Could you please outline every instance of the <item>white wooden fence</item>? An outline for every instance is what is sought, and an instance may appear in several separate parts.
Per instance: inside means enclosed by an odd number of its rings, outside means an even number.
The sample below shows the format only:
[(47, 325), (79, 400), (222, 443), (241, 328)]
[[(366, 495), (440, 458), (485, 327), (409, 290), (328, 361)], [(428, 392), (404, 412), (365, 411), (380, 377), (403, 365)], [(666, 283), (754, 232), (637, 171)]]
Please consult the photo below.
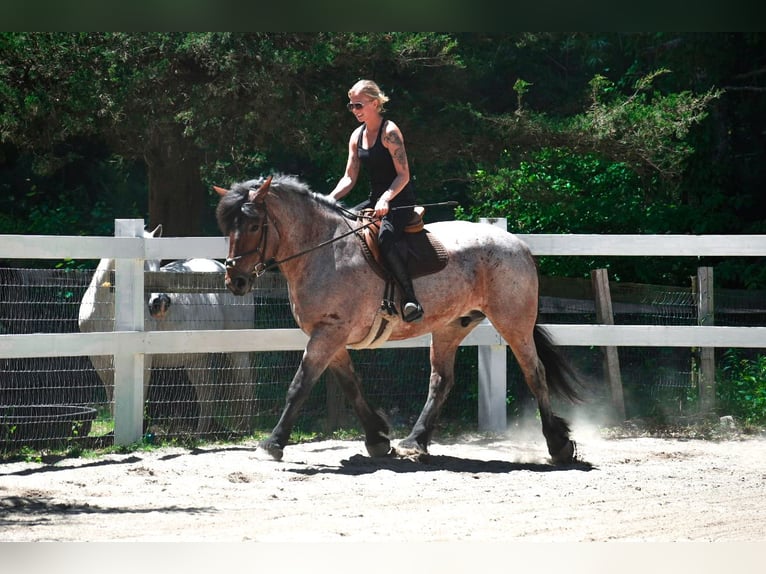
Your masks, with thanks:
[[(220, 330), (156, 332), (144, 332), (144, 260), (198, 257), (223, 259), (229, 250), (225, 237), (143, 238), (143, 220), (115, 220), (115, 237), (0, 235), (0, 258), (7, 259), (116, 259), (116, 290), (115, 331), (110, 333), (88, 333), (0, 335), (0, 358), (114, 355), (115, 381), (115, 444), (129, 444), (140, 439), (142, 432), (143, 395), (142, 384), (144, 355), (152, 353), (183, 353), (202, 348), (206, 352), (233, 352), (302, 350), (308, 338), (298, 329)], [(667, 235), (573, 235), (537, 234), (518, 236), (528, 243), (535, 255), (579, 256), (586, 255), (618, 256), (766, 256), (766, 235), (714, 236)], [(611, 325), (546, 325), (559, 346), (703, 347), (766, 348), (766, 327)], [(479, 427), (485, 429), (505, 429), (506, 355), (504, 341), (489, 323), (485, 322), (474, 330), (462, 344), (479, 346)], [(430, 335), (405, 341), (387, 342), (386, 347), (418, 347), (430, 345)], [(485, 222), (505, 226), (505, 220), (499, 219)]]

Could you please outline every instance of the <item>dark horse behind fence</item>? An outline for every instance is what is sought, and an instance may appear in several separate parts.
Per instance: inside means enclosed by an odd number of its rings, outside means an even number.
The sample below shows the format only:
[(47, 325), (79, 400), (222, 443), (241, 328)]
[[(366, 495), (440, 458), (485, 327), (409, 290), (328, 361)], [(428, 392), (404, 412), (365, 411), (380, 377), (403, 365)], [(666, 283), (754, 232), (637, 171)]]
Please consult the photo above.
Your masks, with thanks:
[[(278, 176), (238, 183), (229, 190), (215, 188), (221, 197), (217, 209), (218, 224), (230, 241), (225, 284), (234, 294), (243, 295), (251, 290), (254, 279), (266, 269), (277, 265), (286, 278), (294, 319), (309, 338), (299, 367), (290, 385), (283, 413), (269, 437), (260, 444), (273, 458), (280, 460), (300, 408), (324, 370), (331, 368), (364, 427), (366, 448), (372, 457), (390, 454), (390, 428), (384, 417), (367, 403), (347, 348), (367, 348), (371, 332), (381, 332), (381, 301), (387, 284), (365, 256), (358, 223), (338, 202), (314, 192), (293, 176)], [(396, 316), (386, 316), (386, 339), (401, 340), (431, 333), (430, 357), (431, 372), (428, 396), (422, 411), (409, 435), (400, 441), (393, 453), (405, 456), (425, 454), (441, 408), (454, 384), (454, 363), (458, 345), (486, 316), (511, 348), (530, 389), (537, 401), (548, 450), (555, 463), (571, 463), (577, 454), (566, 422), (551, 411), (550, 392), (575, 401), (577, 378), (555, 350), (547, 333), (537, 324), (538, 280), (536, 263), (527, 245), (514, 235), (487, 224), (456, 221), (428, 224), (425, 230), (441, 241), (449, 257), (444, 270), (415, 279), (415, 289), (426, 313), (420, 323), (405, 323)]]

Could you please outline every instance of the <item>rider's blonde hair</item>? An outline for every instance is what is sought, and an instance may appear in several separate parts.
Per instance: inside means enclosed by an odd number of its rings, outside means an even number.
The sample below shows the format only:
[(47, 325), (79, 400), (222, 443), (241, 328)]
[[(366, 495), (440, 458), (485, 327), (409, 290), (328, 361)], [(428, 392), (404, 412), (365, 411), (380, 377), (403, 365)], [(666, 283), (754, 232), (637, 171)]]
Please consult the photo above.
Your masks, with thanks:
[(350, 99), (352, 94), (360, 93), (365, 95), (370, 98), (379, 102), (379, 111), (383, 113), (385, 104), (389, 101), (388, 97), (373, 80), (360, 80), (351, 87), (348, 93)]

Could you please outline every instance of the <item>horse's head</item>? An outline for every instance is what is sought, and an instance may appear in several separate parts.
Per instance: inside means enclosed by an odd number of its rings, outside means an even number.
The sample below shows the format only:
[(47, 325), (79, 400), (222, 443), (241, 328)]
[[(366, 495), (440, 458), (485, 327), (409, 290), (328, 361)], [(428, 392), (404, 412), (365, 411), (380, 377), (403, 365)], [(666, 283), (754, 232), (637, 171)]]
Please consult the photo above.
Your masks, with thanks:
[(269, 177), (264, 181), (250, 181), (238, 184), (229, 190), (214, 186), (215, 191), (221, 196), (216, 212), (217, 219), (221, 231), (229, 237), (229, 249), (226, 265), (225, 283), (229, 290), (236, 295), (245, 295), (253, 286), (253, 277), (262, 274), (269, 260), (274, 256), (278, 241), (277, 229), (271, 227), (266, 206), (266, 200), (273, 179)]
[[(147, 304), (150, 315), (156, 319), (164, 319), (166, 313), (170, 305), (170, 297), (165, 293), (151, 293)], [(156, 272), (161, 270), (161, 260), (145, 260), (145, 271)], [(144, 238), (161, 237), (162, 233), (162, 225), (160, 224), (152, 231), (144, 231)]]
[(157, 320), (164, 320), (171, 306), (171, 299), (169, 294), (163, 292), (159, 293), (151, 293), (148, 300), (147, 306), (151, 317)]

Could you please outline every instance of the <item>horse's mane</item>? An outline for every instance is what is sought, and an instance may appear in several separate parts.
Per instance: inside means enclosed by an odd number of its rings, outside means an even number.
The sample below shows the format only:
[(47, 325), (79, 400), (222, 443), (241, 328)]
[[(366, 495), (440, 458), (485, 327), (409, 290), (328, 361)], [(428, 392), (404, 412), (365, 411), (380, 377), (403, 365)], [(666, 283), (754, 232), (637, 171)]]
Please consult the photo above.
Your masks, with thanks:
[[(216, 210), (216, 217), (221, 231), (225, 234), (234, 227), (241, 213), (242, 207), (248, 200), (250, 190), (259, 188), (266, 180), (265, 176), (237, 183), (232, 186), (228, 193), (221, 197)], [(339, 213), (340, 203), (327, 196), (313, 192), (307, 183), (300, 181), (296, 175), (278, 174), (272, 176), (270, 188), (273, 192), (279, 193), (285, 191), (298, 195), (314, 202), (324, 208), (330, 208), (334, 213)]]

